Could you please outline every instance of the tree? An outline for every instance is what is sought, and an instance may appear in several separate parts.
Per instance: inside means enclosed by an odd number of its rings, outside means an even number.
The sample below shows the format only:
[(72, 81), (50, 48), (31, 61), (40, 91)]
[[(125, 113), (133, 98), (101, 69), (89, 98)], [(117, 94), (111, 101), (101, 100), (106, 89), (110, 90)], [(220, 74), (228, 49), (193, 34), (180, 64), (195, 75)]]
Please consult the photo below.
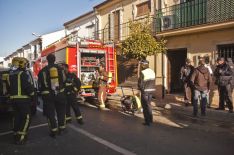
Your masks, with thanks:
[(144, 59), (148, 56), (155, 55), (153, 54), (164, 52), (165, 50), (165, 40), (162, 39), (162, 40), (157, 41), (152, 35), (152, 23), (149, 17), (143, 21), (130, 21), (129, 26), (130, 32), (130, 36), (125, 40), (124, 40), (120, 46), (123, 54), (124, 55), (129, 58), (134, 58), (140, 60)]

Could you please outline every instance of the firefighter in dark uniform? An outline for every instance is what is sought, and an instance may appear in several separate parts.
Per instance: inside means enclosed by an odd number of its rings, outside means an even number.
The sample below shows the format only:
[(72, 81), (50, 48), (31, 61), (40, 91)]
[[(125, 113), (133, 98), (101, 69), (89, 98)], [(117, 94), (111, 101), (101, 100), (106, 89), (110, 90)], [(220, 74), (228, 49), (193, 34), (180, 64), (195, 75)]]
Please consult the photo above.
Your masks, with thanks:
[(217, 61), (218, 64), (217, 67), (214, 72), (214, 76), (216, 77), (216, 82), (214, 82), (218, 85), (219, 97), (219, 107), (215, 109), (218, 110), (223, 110), (225, 109), (224, 104), (225, 101), (229, 109), (230, 114), (231, 113), (233, 113), (233, 107), (232, 90), (233, 92), (232, 83), (233, 74), (232, 70), (228, 64), (226, 63), (224, 58), (218, 58)]
[(22, 57), (22, 59), (18, 61), (19, 65), (17, 69), (11, 70), (9, 80), (10, 78), (10, 96), (11, 102), (13, 106), (14, 112), (13, 126), (14, 138), (16, 144), (23, 144), (26, 142), (27, 138), (27, 134), (30, 123), (31, 118), (31, 114), (30, 105), (31, 101), (34, 97), (34, 89), (30, 82), (30, 80), (31, 80), (29, 76), (26, 72), (26, 68), (27, 62)]
[[(39, 72), (38, 77), (38, 88), (41, 94), (44, 106), (45, 114), (47, 116), (48, 120), (48, 124), (50, 128), (50, 137), (55, 138), (57, 134), (61, 134), (64, 133), (66, 127), (65, 124), (65, 112), (66, 100), (64, 92), (64, 88), (65, 76), (63, 73), (62, 68), (55, 64), (55, 57), (52, 53), (47, 56), (48, 65), (46, 66)], [(55, 117), (55, 113), (56, 111), (58, 123), (57, 122)]]
[(77, 122), (82, 125), (83, 123), (82, 115), (81, 114), (78, 103), (77, 104), (76, 96), (79, 91), (81, 86), (81, 82), (79, 78), (73, 73), (69, 72), (69, 66), (67, 64), (63, 64), (63, 66), (65, 73), (66, 77), (65, 86), (65, 92), (67, 100), (66, 109), (66, 122), (69, 123), (70, 123), (72, 119), (71, 114), (71, 106), (74, 111), (76, 118)]
[(141, 92), (141, 102), (143, 109), (143, 113), (145, 121), (143, 124), (144, 125), (150, 126), (150, 125), (153, 121), (152, 108), (151, 106), (152, 94), (155, 93), (155, 72), (149, 68), (149, 62), (146, 60), (144, 60), (139, 63), (141, 63), (141, 67), (142, 69), (138, 83), (138, 86)]
[(106, 71), (105, 70), (105, 64), (101, 62), (99, 68), (99, 83), (98, 94), (98, 98), (99, 106), (100, 110), (103, 110), (105, 107), (105, 103), (107, 98), (106, 87), (107, 87), (108, 75)]

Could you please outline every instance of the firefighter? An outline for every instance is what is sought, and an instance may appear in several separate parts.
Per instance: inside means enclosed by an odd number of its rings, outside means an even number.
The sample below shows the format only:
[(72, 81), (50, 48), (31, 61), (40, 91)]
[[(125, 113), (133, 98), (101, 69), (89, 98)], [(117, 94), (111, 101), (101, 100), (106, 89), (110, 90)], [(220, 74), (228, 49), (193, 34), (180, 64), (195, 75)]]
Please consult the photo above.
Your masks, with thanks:
[(141, 93), (141, 102), (143, 109), (143, 113), (145, 121), (143, 124), (143, 125), (150, 126), (150, 125), (153, 121), (152, 108), (151, 106), (152, 94), (155, 93), (155, 72), (149, 68), (149, 62), (146, 60), (140, 61), (142, 70), (141, 72), (138, 83), (138, 88), (140, 89)]
[(84, 123), (82, 117), (78, 104), (76, 98), (76, 96), (79, 91), (81, 86), (81, 82), (79, 78), (73, 73), (69, 72), (69, 66), (67, 64), (63, 64), (63, 66), (65, 73), (66, 77), (65, 86), (65, 92), (67, 101), (66, 108), (66, 121), (67, 123), (71, 123), (72, 118), (71, 115), (71, 106), (74, 111), (76, 117), (77, 123), (81, 124), (82, 125)]
[(107, 97), (106, 89), (107, 85), (108, 77), (107, 72), (105, 70), (105, 64), (102, 62), (101, 61), (99, 68), (99, 78), (98, 76), (99, 82), (98, 94), (98, 98), (99, 106), (100, 110), (103, 110), (105, 108), (105, 104)]
[(13, 66), (14, 70), (11, 70), (9, 78), (10, 84), (10, 99), (13, 106), (14, 112), (13, 126), (14, 138), (16, 144), (23, 144), (26, 142), (27, 138), (27, 134), (30, 123), (31, 118), (30, 105), (31, 101), (34, 97), (34, 89), (30, 82), (30, 78), (26, 72), (26, 68), (27, 62), (24, 58), (20, 59), (21, 58), (16, 58), (19, 60), (13, 60), (12, 64), (16, 63), (13, 61), (18, 61), (18, 64)]
[[(46, 58), (48, 62), (48, 65), (46, 66), (39, 72), (38, 77), (38, 88), (40, 92), (42, 97), (45, 114), (48, 120), (48, 125), (50, 129), (50, 137), (55, 138), (57, 134), (63, 134), (65, 130), (65, 112), (66, 100), (64, 92), (64, 88), (65, 76), (62, 71), (62, 68), (55, 64), (55, 58), (54, 54), (49, 54)], [(58, 123), (57, 124), (55, 113), (56, 111)]]

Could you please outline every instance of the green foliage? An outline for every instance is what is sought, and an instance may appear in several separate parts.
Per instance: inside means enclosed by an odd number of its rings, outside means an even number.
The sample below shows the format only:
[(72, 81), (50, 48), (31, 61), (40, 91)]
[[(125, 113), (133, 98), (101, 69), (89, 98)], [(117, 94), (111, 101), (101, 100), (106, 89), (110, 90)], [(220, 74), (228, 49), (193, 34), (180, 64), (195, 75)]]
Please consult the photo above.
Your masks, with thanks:
[(123, 41), (120, 47), (121, 47), (122, 52), (126, 57), (131, 58), (135, 58), (139, 60), (145, 59), (148, 56), (153, 55), (157, 53), (160, 53), (165, 51), (165, 40), (156, 41), (152, 34), (152, 23), (150, 20), (150, 18), (148, 18), (143, 21), (130, 21), (129, 27), (130, 31), (130, 35), (127, 39)]

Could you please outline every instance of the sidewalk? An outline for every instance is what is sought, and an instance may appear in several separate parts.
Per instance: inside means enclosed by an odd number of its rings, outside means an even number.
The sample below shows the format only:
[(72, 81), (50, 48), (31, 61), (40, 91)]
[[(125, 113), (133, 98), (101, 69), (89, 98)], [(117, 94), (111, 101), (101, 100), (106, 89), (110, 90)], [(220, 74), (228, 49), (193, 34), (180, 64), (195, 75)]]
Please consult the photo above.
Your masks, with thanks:
[[(186, 107), (184, 106), (182, 101), (183, 97), (179, 95), (167, 95), (166, 94), (165, 99), (153, 99), (152, 102), (153, 109), (160, 109), (164, 111), (168, 111), (172, 114), (176, 114), (178, 113), (184, 115), (191, 116), (192, 118), (193, 107), (191, 106)], [(229, 113), (228, 110), (223, 111), (219, 111), (214, 109), (216, 107), (211, 107), (213, 108), (207, 109), (207, 116), (203, 117), (203, 119), (211, 120), (216, 121), (220, 121), (234, 124), (234, 113)], [(122, 96), (122, 92), (119, 86), (117, 89), (116, 93), (110, 96), (108, 96), (108, 105), (110, 109), (120, 111), (122, 110), (120, 100)], [(124, 93), (126, 95), (132, 95), (132, 89), (130, 88), (123, 87)], [(137, 94), (139, 94), (138, 90), (134, 89), (134, 93)]]

